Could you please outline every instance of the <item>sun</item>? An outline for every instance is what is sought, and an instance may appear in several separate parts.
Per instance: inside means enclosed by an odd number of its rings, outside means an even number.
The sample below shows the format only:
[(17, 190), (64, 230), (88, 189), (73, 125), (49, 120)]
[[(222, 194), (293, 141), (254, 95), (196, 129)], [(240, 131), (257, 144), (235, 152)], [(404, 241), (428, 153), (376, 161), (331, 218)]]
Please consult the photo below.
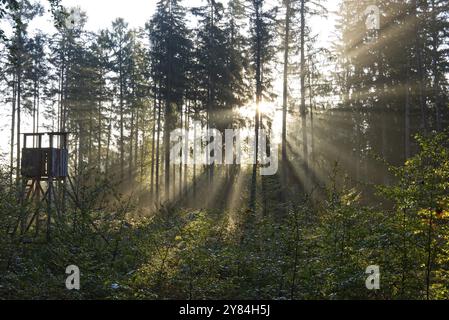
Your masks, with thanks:
[[(255, 112), (257, 107), (256, 103), (253, 103), (242, 107), (238, 109), (238, 113), (244, 118), (252, 118), (255, 116)], [(272, 103), (267, 102), (263, 102), (259, 104), (259, 110), (262, 114), (270, 116), (274, 115), (276, 108), (274, 104)]]
[[(283, 121), (282, 115), (282, 111), (277, 107), (275, 103), (266, 102), (262, 102), (259, 106), (260, 113), (262, 114), (265, 120), (270, 119), (270, 126), (271, 138), (272, 142), (279, 143), (281, 142), (282, 126)], [(256, 104), (252, 103), (242, 107), (237, 110), (238, 113), (243, 120), (249, 120), (250, 124), (255, 118)], [(252, 135), (254, 129), (247, 127), (248, 135)]]
[(273, 114), (276, 110), (276, 108), (274, 104), (272, 103), (268, 103), (264, 102), (259, 105), (259, 109), (261, 113), (266, 114)]

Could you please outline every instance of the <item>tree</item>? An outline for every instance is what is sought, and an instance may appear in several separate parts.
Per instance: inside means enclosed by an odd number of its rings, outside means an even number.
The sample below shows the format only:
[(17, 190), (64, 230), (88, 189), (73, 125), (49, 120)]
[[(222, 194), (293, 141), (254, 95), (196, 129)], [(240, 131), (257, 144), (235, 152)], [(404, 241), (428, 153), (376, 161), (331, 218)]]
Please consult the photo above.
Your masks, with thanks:
[(42, 93), (48, 83), (48, 69), (47, 58), (44, 49), (48, 41), (45, 35), (41, 33), (39, 33), (27, 42), (25, 50), (29, 53), (29, 62), (26, 69), (24, 70), (25, 84), (27, 87), (28, 95), (31, 100), (28, 108), (32, 116), (33, 127), (33, 133), (39, 132), (40, 122), (40, 108), (42, 97)]
[(270, 62), (274, 52), (272, 44), (273, 35), (272, 31), (275, 9), (267, 10), (264, 7), (264, 0), (252, 0), (251, 31), (251, 54), (252, 66), (255, 76), (255, 100), (256, 104), (255, 119), (255, 136), (254, 163), (252, 173), (250, 196), (250, 207), (254, 212), (256, 205), (257, 175), (257, 171), (259, 163), (259, 139), (261, 119), (260, 106), (264, 98), (269, 98), (267, 91), (271, 85), (270, 72)]
[[(97, 163), (103, 168), (105, 173), (108, 174), (109, 164), (109, 159), (105, 155), (105, 149), (109, 149), (107, 136), (109, 136), (109, 125), (112, 120), (110, 106), (112, 102), (113, 91), (108, 83), (112, 80), (107, 75), (112, 68), (111, 64), (112, 56), (112, 50), (110, 46), (109, 37), (107, 30), (101, 30), (98, 35), (96, 35), (93, 43), (90, 49), (92, 51), (95, 58), (95, 67), (97, 80), (95, 85), (96, 91), (97, 109), (96, 113), (97, 121), (96, 129), (97, 151)], [(106, 133), (106, 138), (105, 140), (104, 133)], [(106, 150), (106, 155), (109, 153)]]
[(128, 24), (123, 19), (119, 18), (112, 23), (112, 30), (109, 35), (114, 54), (113, 55), (112, 65), (115, 76), (113, 80), (115, 89), (118, 97), (119, 115), (118, 123), (119, 129), (120, 174), (120, 178), (123, 182), (125, 176), (125, 117), (128, 101), (126, 101), (130, 88), (128, 87), (130, 76), (129, 72), (130, 70), (129, 66), (130, 62), (132, 32), (128, 28)]
[[(8, 15), (9, 11), (17, 11), (19, 7), (19, 4), (17, 0), (1, 0), (0, 3), (0, 19), (4, 19), (3, 18)], [(0, 40), (4, 40), (3, 41), (7, 40), (3, 30), (1, 28), (0, 31)]]
[(174, 126), (175, 120), (174, 116), (177, 106), (178, 110), (182, 105), (187, 84), (187, 68), (192, 46), (191, 40), (188, 37), (189, 33), (185, 23), (185, 9), (180, 5), (178, 0), (170, 0), (168, 1), (159, 1), (157, 5), (157, 10), (150, 23), (150, 31), (151, 59), (153, 63), (153, 68), (152, 72), (154, 79), (158, 86), (160, 98), (164, 103), (164, 124), (165, 192), (165, 198), (170, 200), (170, 134)]
[(27, 31), (29, 22), (37, 16), (42, 14), (42, 8), (39, 4), (33, 3), (27, 0), (24, 0), (13, 6), (14, 11), (10, 12), (10, 17), (14, 23), (14, 33), (9, 50), (9, 58), (13, 75), (15, 81), (12, 82), (13, 88), (13, 106), (12, 115), (13, 115), (11, 131), (11, 159), (13, 156), (14, 134), (14, 121), (15, 119), (17, 124), (16, 137), (16, 175), (17, 183), (19, 186), (20, 178), (21, 130), (21, 123), (23, 75), (25, 67), (28, 61), (28, 57), (26, 53), (25, 44), (27, 40)]
[[(198, 77), (200, 102), (206, 114), (207, 127), (223, 131), (233, 125), (233, 108), (242, 104), (239, 100), (245, 98), (242, 72), (244, 59), (239, 51), (238, 45), (242, 43), (242, 39), (236, 24), (236, 19), (239, 19), (238, 14), (242, 9), (236, 1), (230, 4), (228, 15), (230, 19), (229, 24), (224, 22), (225, 13), (223, 5), (213, 0), (209, 0), (206, 5), (192, 10), (199, 19), (199, 26), (197, 32), (197, 45), (195, 53), (198, 66), (195, 76)], [(215, 163), (211, 163), (208, 170), (209, 182), (213, 182)], [(211, 142), (215, 139), (211, 137)], [(209, 156), (214, 157), (214, 153)]]
[[(287, 124), (288, 102), (288, 82), (289, 60), (290, 53), (291, 33), (291, 29), (290, 22), (291, 24), (292, 15), (291, 0), (284, 0), (285, 11), (285, 15), (284, 44), (283, 42), (284, 48), (283, 85), (283, 104), (282, 127), (282, 160), (284, 163), (284, 169), (285, 167), (285, 163), (287, 160)], [(285, 175), (284, 180), (285, 182)]]

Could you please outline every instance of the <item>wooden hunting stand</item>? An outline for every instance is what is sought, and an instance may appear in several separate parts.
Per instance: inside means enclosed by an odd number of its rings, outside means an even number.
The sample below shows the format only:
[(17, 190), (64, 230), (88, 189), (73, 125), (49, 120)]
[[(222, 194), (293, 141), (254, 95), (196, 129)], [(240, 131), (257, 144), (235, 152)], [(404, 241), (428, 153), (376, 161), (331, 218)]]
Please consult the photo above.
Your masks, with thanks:
[[(46, 218), (46, 231), (47, 239), (50, 239), (51, 227), (52, 220), (63, 215), (64, 207), (64, 192), (66, 180), (68, 176), (68, 156), (67, 141), (68, 133), (60, 132), (52, 132), (48, 133), (28, 133), (24, 134), (24, 145), (22, 152), (21, 173), (23, 181), (23, 186), (22, 201), (34, 204), (33, 212), (21, 215), (21, 233), (24, 234), (28, 232), (34, 224), (36, 236), (40, 232), (42, 216)], [(48, 136), (48, 146), (43, 148), (43, 138)], [(28, 143), (31, 137), (33, 145), (29, 147)], [(52, 215), (56, 212), (56, 216)]]

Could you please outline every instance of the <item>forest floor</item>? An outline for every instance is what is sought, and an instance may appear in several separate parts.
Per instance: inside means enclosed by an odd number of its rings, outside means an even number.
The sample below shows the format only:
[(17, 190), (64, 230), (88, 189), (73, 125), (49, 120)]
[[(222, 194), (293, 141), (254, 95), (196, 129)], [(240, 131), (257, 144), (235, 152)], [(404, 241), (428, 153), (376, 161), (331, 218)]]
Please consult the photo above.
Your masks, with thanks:
[[(391, 186), (378, 186), (377, 191), (380, 201), (372, 206), (361, 204), (362, 191), (337, 183), (334, 177), (327, 187), (319, 187), (317, 199), (302, 189), (300, 173), (284, 175), (282, 171), (273, 176), (259, 176), (257, 180), (257, 199), (255, 211), (249, 209), (251, 170), (228, 171), (216, 169), (211, 184), (207, 172), (197, 177), (195, 188), (188, 186), (187, 191), (175, 201), (164, 205), (154, 211), (133, 193), (113, 199), (104, 195), (108, 207), (98, 206), (98, 192), (111, 191), (109, 187), (97, 186), (84, 192), (84, 206), (70, 206), (62, 220), (53, 223), (51, 242), (46, 242), (44, 234), (33, 238), (8, 233), (22, 211), (34, 209), (15, 204), (16, 193), (0, 193), (0, 299), (300, 299), (441, 299), (447, 297), (449, 203), (448, 196), (449, 167), (447, 135), (442, 134), (421, 142), (423, 151), (400, 167), (392, 169), (400, 182)], [(366, 268), (374, 265), (382, 267), (382, 287), (373, 292), (366, 287)], [(66, 287), (66, 266), (77, 265), (81, 273), (81, 290), (69, 291)], [(391, 201), (391, 207), (386, 209), (384, 201)], [(281, 168), (295, 168), (291, 162)]]
[[(261, 177), (259, 181), (258, 208), (255, 214), (248, 210), (249, 196), (247, 191), (251, 181), (251, 172), (242, 170), (230, 175), (216, 173), (213, 184), (209, 188), (207, 177), (199, 178), (198, 193), (178, 201), (175, 209), (162, 208), (162, 213), (155, 216), (162, 221), (156, 225), (165, 227), (156, 231), (151, 228), (136, 232), (145, 236), (139, 238), (137, 247), (144, 249), (139, 254), (140, 262), (125, 280), (121, 298), (171, 298), (203, 299), (208, 298), (267, 298), (287, 296), (287, 283), (269, 278), (278, 276), (282, 279), (287, 267), (278, 254), (286, 248), (279, 245), (284, 235), (275, 228), (280, 226), (272, 221), (281, 215), (285, 216), (286, 208), (282, 205), (280, 195), (280, 176)], [(278, 270), (272, 274), (273, 268)]]

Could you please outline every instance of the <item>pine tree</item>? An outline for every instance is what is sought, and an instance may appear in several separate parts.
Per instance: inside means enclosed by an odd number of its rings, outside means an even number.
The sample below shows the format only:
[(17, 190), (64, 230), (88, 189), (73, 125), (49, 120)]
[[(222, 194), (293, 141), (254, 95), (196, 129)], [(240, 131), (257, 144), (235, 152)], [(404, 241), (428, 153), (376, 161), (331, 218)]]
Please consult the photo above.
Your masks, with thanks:
[[(198, 63), (197, 75), (199, 84), (200, 101), (206, 114), (206, 121), (207, 127), (222, 130), (229, 127), (231, 120), (227, 116), (232, 114), (233, 99), (234, 97), (230, 87), (231, 83), (231, 72), (228, 60), (231, 54), (231, 49), (228, 43), (225, 26), (223, 21), (224, 13), (224, 8), (222, 4), (213, 0), (209, 0), (206, 5), (198, 8), (194, 8), (193, 12), (199, 19), (199, 25), (197, 33), (197, 38), (196, 59)], [(210, 163), (208, 172), (209, 178), (209, 183), (213, 183), (214, 175), (215, 163)], [(209, 156), (213, 157), (216, 155), (212, 154)], [(211, 144), (214, 138), (211, 138)]]
[(125, 133), (125, 125), (127, 109), (129, 106), (128, 101), (125, 101), (130, 89), (128, 86), (130, 77), (129, 70), (131, 47), (132, 32), (128, 28), (128, 24), (123, 19), (119, 18), (113, 22), (110, 34), (111, 47), (113, 48), (113, 57), (112, 66), (115, 73), (114, 82), (114, 86), (118, 97), (119, 115), (118, 119), (119, 135), (120, 170), (120, 180), (123, 181), (125, 177), (125, 146), (126, 142)]
[(171, 0), (167, 1), (159, 1), (157, 5), (157, 10), (150, 23), (150, 41), (154, 80), (158, 85), (160, 98), (164, 103), (164, 150), (165, 172), (165, 197), (167, 201), (170, 197), (170, 167), (170, 134), (175, 124), (175, 113), (177, 108), (179, 111), (183, 104), (184, 96), (187, 85), (187, 70), (188, 62), (191, 52), (192, 43), (188, 37), (189, 33), (185, 23), (185, 9), (180, 5), (178, 0)]
[(264, 0), (252, 0), (251, 22), (251, 54), (252, 66), (255, 76), (255, 100), (256, 104), (255, 119), (255, 136), (254, 163), (252, 173), (250, 196), (250, 209), (254, 211), (256, 206), (257, 176), (257, 171), (259, 163), (258, 155), (259, 153), (259, 138), (261, 119), (260, 106), (264, 99), (269, 97), (268, 92), (271, 85), (270, 71), (271, 72), (270, 62), (274, 54), (274, 49), (272, 44), (273, 34), (272, 30), (274, 18), (274, 10), (266, 10), (264, 7)]
[[(13, 7), (14, 10), (10, 12), (10, 17), (14, 24), (14, 32), (9, 49), (9, 58), (14, 80), (12, 84), (13, 86), (14, 98), (12, 114), (13, 116), (11, 131), (11, 159), (13, 157), (14, 133), (16, 134), (16, 173), (17, 185), (20, 181), (21, 146), (21, 125), (22, 107), (24, 71), (29, 61), (25, 45), (27, 41), (28, 34), (27, 31), (29, 22), (37, 16), (42, 14), (42, 8), (39, 4), (33, 3), (27, 0), (24, 0)], [(16, 120), (17, 129), (14, 131), (14, 120)]]

